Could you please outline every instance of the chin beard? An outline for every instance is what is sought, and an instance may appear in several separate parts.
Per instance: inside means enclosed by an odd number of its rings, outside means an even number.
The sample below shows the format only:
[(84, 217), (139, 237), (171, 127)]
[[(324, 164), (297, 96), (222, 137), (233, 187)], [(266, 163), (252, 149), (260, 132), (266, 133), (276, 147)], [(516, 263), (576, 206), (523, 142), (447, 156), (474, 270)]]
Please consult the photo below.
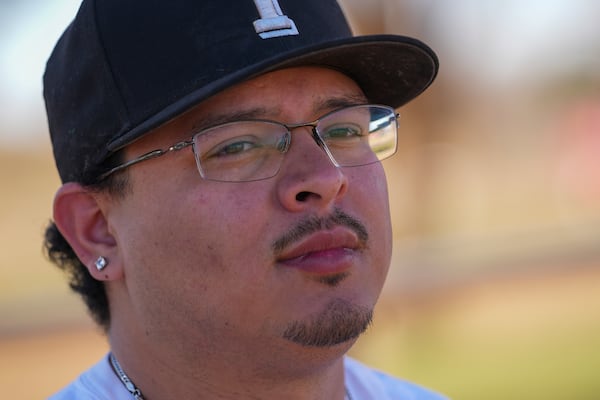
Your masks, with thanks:
[(290, 341), (304, 346), (317, 347), (328, 347), (337, 345), (355, 339), (360, 335), (365, 332), (372, 322), (373, 312), (372, 308), (367, 308), (356, 305), (344, 300), (338, 299), (331, 302), (324, 311), (316, 315), (312, 320), (306, 321), (296, 321), (291, 323), (284, 332), (283, 337)]

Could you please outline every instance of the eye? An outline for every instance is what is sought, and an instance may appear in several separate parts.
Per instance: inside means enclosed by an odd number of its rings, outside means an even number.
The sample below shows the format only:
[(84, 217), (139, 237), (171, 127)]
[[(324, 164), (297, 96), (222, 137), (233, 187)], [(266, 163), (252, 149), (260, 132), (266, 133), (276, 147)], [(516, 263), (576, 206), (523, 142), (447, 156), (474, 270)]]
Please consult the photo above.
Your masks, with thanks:
[(235, 154), (243, 152), (255, 147), (255, 144), (247, 141), (240, 141), (238, 142), (232, 143), (220, 148), (216, 155), (220, 156), (227, 155)]
[(361, 127), (357, 125), (348, 123), (349, 124), (339, 124), (331, 126), (326, 129), (324, 133), (324, 137), (328, 139), (341, 139), (358, 137), (363, 136)]
[(206, 157), (214, 158), (240, 155), (248, 152), (261, 146), (258, 140), (247, 137), (243, 138), (239, 137), (219, 144), (213, 147), (206, 155)]

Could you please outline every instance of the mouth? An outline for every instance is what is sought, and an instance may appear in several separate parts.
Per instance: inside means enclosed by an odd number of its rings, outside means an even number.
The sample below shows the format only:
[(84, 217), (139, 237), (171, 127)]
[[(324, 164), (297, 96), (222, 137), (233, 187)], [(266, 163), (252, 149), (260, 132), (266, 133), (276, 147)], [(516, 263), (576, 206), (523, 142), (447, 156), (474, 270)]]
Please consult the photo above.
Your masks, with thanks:
[(308, 273), (320, 275), (327, 275), (344, 273), (354, 265), (357, 258), (365, 247), (363, 242), (354, 231), (345, 227), (338, 226), (330, 229), (320, 230), (308, 235), (284, 249), (279, 253), (276, 260), (279, 265), (286, 267), (296, 268)]

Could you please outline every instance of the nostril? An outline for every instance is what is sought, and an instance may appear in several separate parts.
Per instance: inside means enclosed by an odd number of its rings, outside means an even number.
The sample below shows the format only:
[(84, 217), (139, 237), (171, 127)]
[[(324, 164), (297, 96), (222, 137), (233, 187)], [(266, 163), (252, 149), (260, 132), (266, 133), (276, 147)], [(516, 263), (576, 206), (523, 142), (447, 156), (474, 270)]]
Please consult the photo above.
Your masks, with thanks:
[(300, 202), (302, 202), (306, 201), (309, 196), (310, 196), (310, 192), (306, 191), (301, 191), (303, 192), (299, 192), (296, 196), (296, 200)]

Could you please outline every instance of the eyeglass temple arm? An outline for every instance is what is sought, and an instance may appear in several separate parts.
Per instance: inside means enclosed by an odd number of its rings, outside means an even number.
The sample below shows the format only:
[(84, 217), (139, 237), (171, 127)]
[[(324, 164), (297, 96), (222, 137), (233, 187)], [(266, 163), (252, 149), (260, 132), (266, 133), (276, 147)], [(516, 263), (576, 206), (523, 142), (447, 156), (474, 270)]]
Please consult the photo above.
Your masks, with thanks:
[(117, 166), (100, 175), (99, 180), (102, 180), (114, 173), (146, 160), (147, 160), (159, 157), (173, 151), (178, 151), (193, 144), (192, 140), (187, 141), (182, 141), (175, 144), (166, 149), (159, 149), (151, 151), (131, 160)]

